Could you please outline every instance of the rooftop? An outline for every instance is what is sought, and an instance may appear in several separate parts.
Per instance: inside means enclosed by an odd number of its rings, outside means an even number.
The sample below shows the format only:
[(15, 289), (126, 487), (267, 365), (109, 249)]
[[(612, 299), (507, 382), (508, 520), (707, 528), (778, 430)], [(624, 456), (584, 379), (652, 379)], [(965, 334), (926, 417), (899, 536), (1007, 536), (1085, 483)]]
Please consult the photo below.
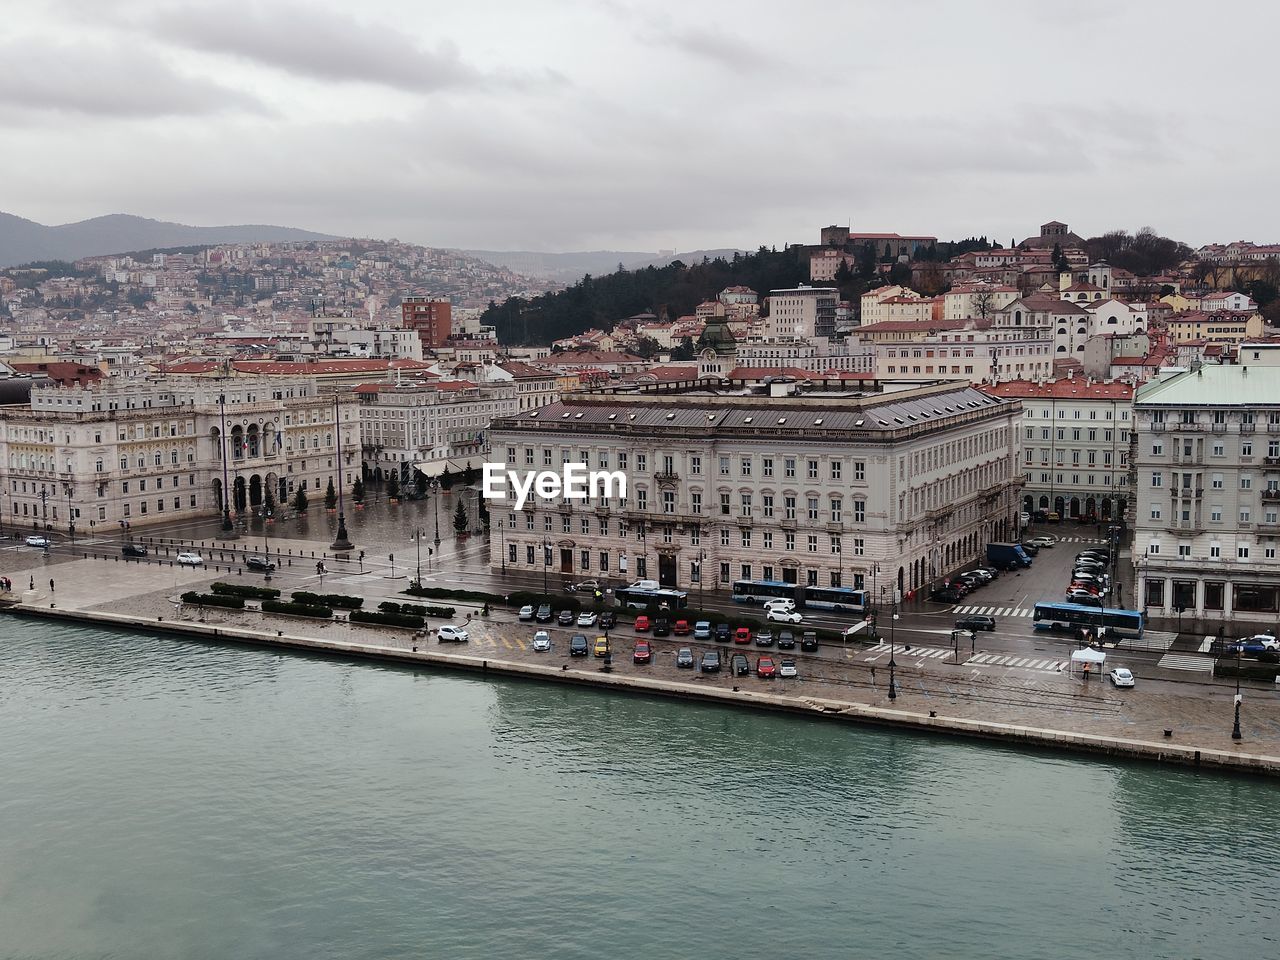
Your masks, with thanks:
[(1134, 403), (1143, 405), (1207, 406), (1206, 407), (1280, 405), (1280, 367), (1264, 366), (1205, 364), (1196, 369), (1162, 377), (1139, 387)]
[(979, 389), (990, 395), (1005, 398), (1028, 399), (1074, 399), (1127, 400), (1133, 398), (1134, 388), (1132, 384), (1117, 382), (1102, 382), (1072, 377), (1039, 383), (1025, 380), (1011, 380), (992, 385), (983, 385)]

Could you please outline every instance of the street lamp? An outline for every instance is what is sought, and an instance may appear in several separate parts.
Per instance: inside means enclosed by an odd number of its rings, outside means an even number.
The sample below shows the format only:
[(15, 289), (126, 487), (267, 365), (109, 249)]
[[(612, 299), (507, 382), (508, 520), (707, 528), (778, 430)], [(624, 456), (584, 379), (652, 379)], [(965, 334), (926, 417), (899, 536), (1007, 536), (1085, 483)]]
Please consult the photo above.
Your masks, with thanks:
[(1237, 657), (1236, 690), (1234, 698), (1234, 723), (1231, 737), (1235, 742), (1243, 739), (1240, 725), (1240, 713), (1242, 697), (1240, 686), (1241, 657), (1242, 645), (1237, 638), (1236, 649)]
[(434, 522), (434, 545), (438, 548), (440, 543), (438, 505), (441, 488), (438, 480), (434, 480), (432, 486), (434, 495), (432, 499), (433, 504)]
[(706, 554), (705, 549), (700, 549), (698, 558), (694, 562), (697, 570), (699, 590), (699, 610), (705, 609), (704, 600), (704, 578), (705, 574), (704, 570)]
[(221, 529), (223, 539), (235, 539), (237, 535), (230, 517), (230, 499), (231, 493), (228, 464), (227, 447), (227, 424), (225, 391), (219, 395), (222, 428), (220, 437), (223, 472), (223, 517)]
[(337, 537), (330, 547), (336, 551), (348, 551), (354, 548), (349, 538), (345, 524), (344, 507), (344, 488), (342, 466), (342, 437), (338, 394), (335, 390), (333, 399), (334, 403), (334, 418), (337, 441), (338, 483), (338, 524)]
[(423, 537), (423, 532), (421, 528), (415, 526), (413, 539), (415, 543), (416, 557), (416, 580), (414, 585), (421, 588), (421, 541)]
[(889, 663), (890, 671), (889, 699), (893, 701), (897, 699), (895, 674), (896, 662), (895, 663), (894, 630), (896, 622), (899, 618), (897, 610), (897, 603), (895, 598), (892, 609), (891, 624), (891, 654)]
[(72, 541), (74, 544), (76, 534), (74, 519), (74, 511), (72, 503), (73, 491), (73, 484), (69, 482), (66, 486), (66, 494), (68, 502), (68, 512), (69, 534)]
[(876, 587), (878, 574), (880, 571), (880, 566), (878, 562), (873, 562), (871, 572), (873, 582), (872, 587), (872, 598), (874, 603), (877, 596)]
[(543, 591), (544, 597), (548, 596), (548, 567), (550, 551), (549, 548), (549, 540), (544, 536), (542, 543), (543, 565), (543, 582), (544, 589)]

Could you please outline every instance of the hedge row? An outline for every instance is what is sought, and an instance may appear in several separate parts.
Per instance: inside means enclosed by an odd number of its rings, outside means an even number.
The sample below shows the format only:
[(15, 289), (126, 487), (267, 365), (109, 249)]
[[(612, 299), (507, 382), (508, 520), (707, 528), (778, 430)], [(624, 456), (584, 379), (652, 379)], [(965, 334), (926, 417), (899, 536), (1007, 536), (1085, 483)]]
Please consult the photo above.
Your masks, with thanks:
[(292, 593), (292, 599), (295, 604), (318, 606), (325, 606), (353, 610), (361, 608), (363, 603), (363, 598), (354, 596), (331, 594), (322, 595), (307, 591), (297, 591)]
[(350, 614), (351, 622), (358, 623), (405, 627), (419, 629), (423, 627), (425, 622), (423, 617), (390, 612), (372, 612), (356, 610)]
[(333, 615), (332, 607), (294, 602), (285, 602), (265, 599), (262, 603), (262, 610), (266, 613), (277, 613), (322, 619), (331, 619)]
[(386, 613), (396, 613), (409, 616), (424, 617), (430, 616), (442, 619), (451, 619), (456, 613), (455, 608), (407, 603), (402, 604), (389, 601), (379, 602), (379, 611)]
[(210, 587), (214, 594), (251, 599), (277, 599), (282, 591), (273, 588), (216, 582)]
[(193, 605), (223, 607), (235, 609), (243, 609), (245, 604), (243, 597), (221, 595), (215, 594), (204, 594), (194, 591), (189, 591), (182, 594), (182, 601)]
[(458, 590), (445, 588), (412, 586), (403, 591), (407, 595), (437, 599), (448, 599), (463, 600), (478, 603), (500, 604), (504, 602), (503, 596), (480, 591)]

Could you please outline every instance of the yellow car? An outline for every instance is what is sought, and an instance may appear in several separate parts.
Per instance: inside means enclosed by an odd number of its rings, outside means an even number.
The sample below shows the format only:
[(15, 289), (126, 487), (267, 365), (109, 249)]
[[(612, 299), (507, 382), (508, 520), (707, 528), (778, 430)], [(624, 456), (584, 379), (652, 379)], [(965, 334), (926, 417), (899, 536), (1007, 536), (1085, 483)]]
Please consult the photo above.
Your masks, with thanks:
[(609, 655), (610, 651), (608, 638), (601, 636), (596, 639), (594, 647), (594, 656), (598, 658), (603, 658)]

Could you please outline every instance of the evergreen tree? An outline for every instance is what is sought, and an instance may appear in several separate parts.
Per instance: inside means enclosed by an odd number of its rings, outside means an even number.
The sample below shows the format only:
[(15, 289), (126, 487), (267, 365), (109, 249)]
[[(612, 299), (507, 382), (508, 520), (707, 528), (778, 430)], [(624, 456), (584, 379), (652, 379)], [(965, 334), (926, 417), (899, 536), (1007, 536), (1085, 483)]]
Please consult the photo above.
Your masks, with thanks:
[(469, 525), (469, 521), (465, 504), (462, 498), (459, 498), (456, 508), (453, 520), (454, 529), (457, 534), (462, 534), (467, 532)]
[(420, 471), (414, 471), (414, 485), (416, 494), (419, 498), (425, 495), (427, 488), (427, 477)]
[(400, 494), (400, 486), (398, 472), (392, 471), (387, 476), (386, 487), (388, 498), (393, 499), (398, 499)]
[(446, 491), (450, 490), (454, 482), (454, 478), (447, 468), (440, 476), (439, 483), (442, 490)]
[(299, 485), (294, 500), (294, 507), (297, 512), (305, 512), (308, 508), (308, 500), (304, 489)]
[(272, 485), (268, 484), (266, 487), (264, 499), (264, 516), (270, 516), (274, 514), (276, 507), (276, 502)]
[(365, 492), (362, 478), (357, 477), (352, 487), (352, 497), (354, 502), (358, 504), (364, 503), (363, 502)]
[(332, 477), (330, 477), (324, 498), (326, 508), (330, 510), (335, 508), (337, 501), (337, 494)]

